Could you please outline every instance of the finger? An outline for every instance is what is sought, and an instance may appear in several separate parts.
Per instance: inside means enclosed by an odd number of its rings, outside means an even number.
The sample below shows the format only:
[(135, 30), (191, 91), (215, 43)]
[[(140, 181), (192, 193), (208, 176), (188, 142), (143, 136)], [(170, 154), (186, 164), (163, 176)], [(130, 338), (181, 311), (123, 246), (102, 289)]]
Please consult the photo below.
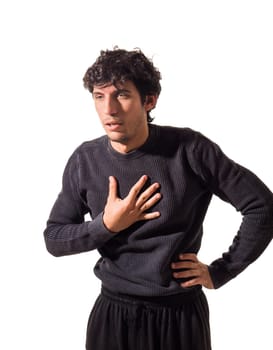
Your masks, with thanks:
[(117, 197), (117, 179), (116, 181), (115, 177), (111, 176), (109, 178), (109, 190), (108, 199), (111, 200), (115, 200)]
[(141, 216), (139, 219), (140, 220), (149, 220), (154, 219), (160, 217), (160, 212), (158, 211), (150, 213), (145, 213), (142, 215)]
[(191, 278), (200, 276), (200, 271), (199, 271), (195, 269), (191, 269), (183, 271), (173, 273), (173, 276), (176, 278)]
[(146, 182), (148, 178), (148, 176), (147, 175), (143, 175), (130, 190), (128, 196), (126, 197), (130, 200), (135, 200), (137, 196)]
[(160, 200), (161, 196), (161, 195), (162, 194), (158, 193), (144, 203), (141, 207), (141, 211), (145, 211), (149, 209), (153, 206)]
[[(157, 191), (160, 186), (159, 183), (154, 183), (140, 195), (136, 203), (136, 204), (137, 207), (141, 207), (154, 193), (155, 192)], [(157, 200), (159, 199), (158, 197)]]
[(186, 288), (191, 287), (197, 285), (202, 285), (202, 282), (200, 278), (198, 277), (196, 278), (194, 278), (182, 283), (181, 284), (182, 287)]
[(172, 269), (192, 269), (196, 267), (196, 262), (189, 261), (187, 260), (188, 261), (184, 261), (173, 263), (171, 265)]
[(195, 261), (197, 262), (198, 260), (197, 255), (194, 253), (182, 253), (184, 254), (180, 254), (179, 257), (180, 260), (188, 260)]

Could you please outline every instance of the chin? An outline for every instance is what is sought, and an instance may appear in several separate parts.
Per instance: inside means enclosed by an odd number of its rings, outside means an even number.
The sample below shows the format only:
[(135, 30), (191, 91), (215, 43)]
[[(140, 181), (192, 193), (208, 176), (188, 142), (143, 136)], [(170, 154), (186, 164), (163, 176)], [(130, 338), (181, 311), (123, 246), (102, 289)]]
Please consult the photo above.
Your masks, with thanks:
[(115, 142), (125, 144), (129, 141), (127, 137), (123, 135), (124, 136), (120, 135), (116, 135), (108, 134), (108, 138), (109, 138), (111, 142)]
[(128, 143), (128, 141), (123, 139), (110, 139), (111, 143), (118, 144), (126, 146)]

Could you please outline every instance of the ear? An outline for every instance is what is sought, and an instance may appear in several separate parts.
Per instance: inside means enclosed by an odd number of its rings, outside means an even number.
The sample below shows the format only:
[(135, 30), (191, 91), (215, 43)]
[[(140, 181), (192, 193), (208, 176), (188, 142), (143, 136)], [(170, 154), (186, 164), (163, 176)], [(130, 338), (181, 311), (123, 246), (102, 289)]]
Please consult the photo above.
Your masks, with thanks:
[(153, 110), (151, 109), (155, 108), (157, 101), (158, 97), (155, 95), (148, 95), (147, 94), (146, 99), (144, 103), (144, 107), (147, 112)]

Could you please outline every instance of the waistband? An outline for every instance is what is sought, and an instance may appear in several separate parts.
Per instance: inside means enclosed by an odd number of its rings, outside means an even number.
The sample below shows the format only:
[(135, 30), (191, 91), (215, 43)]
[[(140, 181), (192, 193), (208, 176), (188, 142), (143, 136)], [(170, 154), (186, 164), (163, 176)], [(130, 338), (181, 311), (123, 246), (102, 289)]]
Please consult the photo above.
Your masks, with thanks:
[(114, 301), (132, 304), (133, 305), (143, 304), (167, 306), (180, 306), (184, 304), (192, 302), (202, 294), (203, 294), (202, 288), (198, 286), (199, 287), (193, 288), (188, 291), (173, 295), (161, 296), (147, 296), (131, 295), (120, 293), (114, 292), (109, 290), (104, 287), (102, 287), (101, 291), (101, 295), (105, 297)]

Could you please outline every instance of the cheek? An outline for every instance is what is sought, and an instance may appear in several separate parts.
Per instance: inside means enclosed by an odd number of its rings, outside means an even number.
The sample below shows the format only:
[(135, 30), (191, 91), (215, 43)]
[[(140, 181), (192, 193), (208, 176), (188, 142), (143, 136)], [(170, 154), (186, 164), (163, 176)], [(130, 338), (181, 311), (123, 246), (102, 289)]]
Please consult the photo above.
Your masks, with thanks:
[(123, 111), (128, 113), (128, 115), (130, 115), (132, 119), (138, 118), (140, 116), (147, 113), (146, 112), (144, 106), (142, 105), (138, 102), (132, 102), (122, 106), (124, 107)]
[(96, 112), (99, 114), (101, 108), (100, 108), (99, 104), (95, 103), (94, 102), (94, 107)]

